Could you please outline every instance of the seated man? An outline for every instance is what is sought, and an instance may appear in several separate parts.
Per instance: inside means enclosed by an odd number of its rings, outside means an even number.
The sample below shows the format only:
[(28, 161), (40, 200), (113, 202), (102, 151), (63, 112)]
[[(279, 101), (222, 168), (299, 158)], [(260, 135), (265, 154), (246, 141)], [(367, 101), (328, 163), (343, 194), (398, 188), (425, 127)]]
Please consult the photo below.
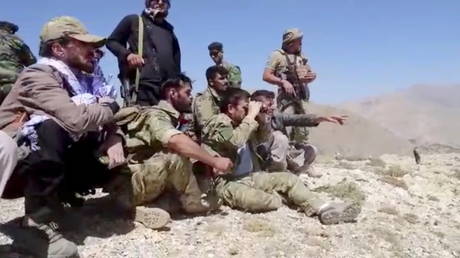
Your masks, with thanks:
[[(186, 112), (190, 112), (192, 100), (192, 89), (191, 80), (183, 74), (179, 78), (166, 81), (161, 88), (161, 100), (157, 106), (140, 108), (134, 107), (123, 109), (117, 115), (118, 124), (125, 130), (127, 137), (128, 164), (124, 169), (132, 188), (128, 191), (112, 192), (118, 195), (118, 201), (123, 205), (129, 207), (152, 203), (164, 193), (170, 192), (177, 197), (184, 211), (188, 213), (200, 213), (207, 212), (211, 208), (204, 194), (200, 189), (193, 173), (190, 158), (212, 167), (217, 175), (229, 171), (233, 163), (227, 158), (216, 157), (212, 156), (191, 139), (179, 130), (182, 114)], [(152, 228), (163, 227), (167, 221), (143, 221), (145, 225)], [(126, 188), (123, 184), (119, 189)]]
[(195, 99), (193, 105), (193, 121), (195, 133), (199, 138), (201, 134), (202, 129), (205, 123), (213, 116), (220, 113), (219, 109), (219, 105), (224, 94), (229, 87), (228, 76), (228, 71), (224, 67), (220, 66), (212, 66), (207, 69), (206, 74), (207, 84), (208, 82), (207, 89), (203, 93), (199, 93)]
[(253, 212), (260, 212), (278, 209), (283, 204), (279, 193), (289, 202), (300, 208), (308, 216), (317, 215), (323, 224), (334, 224), (354, 221), (361, 210), (357, 206), (340, 203), (329, 203), (319, 199), (303, 184), (297, 176), (287, 172), (273, 172), (269, 173), (260, 171), (260, 161), (254, 150), (255, 146), (267, 139), (267, 131), (258, 127), (265, 118), (266, 114), (259, 114), (262, 106), (260, 102), (249, 102), (249, 95), (246, 91), (235, 88), (230, 88), (223, 97), (221, 108), (222, 113), (213, 117), (205, 126), (202, 140), (205, 148), (222, 156), (228, 157), (235, 161), (235, 167), (231, 174), (220, 176), (217, 181), (216, 190), (219, 197), (223, 199), (224, 203), (231, 207)]
[(286, 127), (315, 127), (324, 122), (328, 122), (343, 125), (347, 118), (346, 116), (319, 116), (312, 114), (290, 114), (278, 112), (274, 112), (274, 105), (275, 95), (273, 92), (265, 90), (257, 90), (251, 96), (251, 100), (263, 103), (262, 109), (267, 119), (266, 121), (261, 121), (263, 126), (267, 128), (270, 132), (270, 138), (265, 142), (258, 146), (256, 150), (261, 157), (265, 160), (263, 168), (272, 171), (284, 171), (287, 169), (295, 173), (307, 172), (310, 177), (319, 177), (322, 175), (310, 167), (316, 157), (316, 147), (310, 144), (305, 145), (303, 144), (291, 146), (286, 133)]
[[(34, 238), (30, 243), (24, 243), (26, 248), (39, 257), (72, 257), (78, 254), (76, 245), (63, 237), (56, 228), (57, 215), (62, 213), (62, 202), (74, 203), (76, 193), (86, 193), (108, 181), (112, 173), (95, 158), (94, 152), (107, 153), (111, 167), (116, 167), (124, 162), (124, 156), (121, 137), (114, 128), (106, 131), (103, 137), (99, 132), (101, 128), (112, 123), (119, 106), (112, 99), (104, 98), (93, 104), (76, 103), (77, 90), (81, 87), (74, 73), (80, 71), (92, 73), (94, 69), (93, 60), (95, 50), (104, 45), (104, 38), (88, 34), (84, 26), (76, 19), (71, 17), (58, 17), (45, 24), (40, 36), (41, 44), (40, 55), (48, 61), (26, 68), (21, 74), (0, 108), (0, 129), (16, 140), (22, 147), (26, 145), (32, 148), (31, 153), (19, 163), (11, 178), (5, 188), (17, 176), (25, 178), (26, 183), (24, 188), (8, 189), (20, 192), (25, 195), (25, 216), (22, 224), (30, 230), (31, 235), (38, 230), (48, 243), (48, 250), (36, 250), (38, 238)], [(32, 133), (25, 137), (25, 130)], [(9, 160), (10, 167), (14, 164), (13, 160)], [(10, 176), (8, 170), (3, 176)], [(31, 125), (26, 129), (25, 124)], [(5, 182), (3, 178), (0, 182)]]

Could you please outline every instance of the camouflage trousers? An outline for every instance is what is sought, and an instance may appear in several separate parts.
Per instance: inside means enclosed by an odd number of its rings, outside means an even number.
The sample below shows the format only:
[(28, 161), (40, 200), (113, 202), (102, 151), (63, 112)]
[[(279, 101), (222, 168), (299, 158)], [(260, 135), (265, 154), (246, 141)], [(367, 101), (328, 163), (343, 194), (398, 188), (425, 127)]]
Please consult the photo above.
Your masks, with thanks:
[(131, 164), (127, 165), (128, 171), (131, 175), (131, 180), (132, 202), (135, 206), (155, 202), (163, 193), (167, 192), (172, 194), (172, 196), (177, 197), (183, 210), (188, 213), (199, 213), (208, 211), (210, 208), (203, 204), (203, 194), (198, 185), (196, 178), (192, 172), (192, 165), (189, 159), (173, 153), (163, 152), (155, 154), (149, 158), (136, 164)]
[(287, 172), (275, 172), (271, 173), (263, 172), (255, 172), (241, 178), (233, 179), (219, 178), (216, 187), (217, 194), (223, 201), (227, 205), (233, 208), (239, 209), (251, 212), (264, 212), (279, 209), (282, 205), (283, 201), (296, 206), (309, 216), (315, 215), (325, 202), (317, 198), (304, 184), (297, 176)]
[[(277, 103), (279, 111), (283, 113), (290, 114), (306, 114), (308, 107), (308, 101), (305, 100), (295, 99), (294, 98), (285, 96), (285, 94), (280, 94), (277, 99)], [(290, 141), (298, 143), (307, 143), (308, 141), (309, 132), (307, 127), (286, 127), (286, 133)]]
[(275, 131), (272, 133), (273, 137), (272, 142), (268, 144), (267, 148), (270, 154), (270, 158), (267, 164), (263, 164), (263, 167), (268, 171), (286, 171), (288, 168), (288, 162), (290, 167), (297, 167), (308, 166), (312, 164), (316, 157), (317, 150), (313, 145), (307, 144), (300, 144), (296, 147), (289, 143), (289, 138), (280, 131)]

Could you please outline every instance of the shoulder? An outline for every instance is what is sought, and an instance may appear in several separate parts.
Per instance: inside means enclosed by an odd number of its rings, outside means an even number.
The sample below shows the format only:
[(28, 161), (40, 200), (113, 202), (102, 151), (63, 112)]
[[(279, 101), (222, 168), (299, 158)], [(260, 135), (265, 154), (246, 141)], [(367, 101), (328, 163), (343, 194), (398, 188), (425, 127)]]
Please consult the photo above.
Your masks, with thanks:
[(63, 79), (59, 72), (54, 68), (47, 65), (35, 64), (33, 65), (28, 67), (24, 69), (22, 73), (20, 75), (18, 81), (23, 82), (27, 81), (26, 85), (27, 84), (33, 83), (34, 81), (46, 83), (49, 82), (55, 82), (59, 84), (63, 83)]

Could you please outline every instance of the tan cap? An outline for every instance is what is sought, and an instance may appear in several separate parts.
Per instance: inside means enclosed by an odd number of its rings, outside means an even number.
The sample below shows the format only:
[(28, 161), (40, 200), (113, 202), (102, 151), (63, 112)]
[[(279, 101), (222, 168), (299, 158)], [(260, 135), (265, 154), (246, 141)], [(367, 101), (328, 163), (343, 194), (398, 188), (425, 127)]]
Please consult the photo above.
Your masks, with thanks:
[(102, 47), (105, 43), (105, 38), (98, 36), (89, 34), (83, 24), (77, 19), (73, 17), (67, 16), (60, 16), (52, 19), (45, 24), (40, 35), (40, 39), (42, 43), (52, 40), (60, 39), (67, 36), (83, 42), (95, 44)]
[(292, 41), (303, 37), (303, 34), (299, 29), (295, 28), (294, 28), (286, 30), (283, 34), (283, 44), (286, 44), (292, 42)]

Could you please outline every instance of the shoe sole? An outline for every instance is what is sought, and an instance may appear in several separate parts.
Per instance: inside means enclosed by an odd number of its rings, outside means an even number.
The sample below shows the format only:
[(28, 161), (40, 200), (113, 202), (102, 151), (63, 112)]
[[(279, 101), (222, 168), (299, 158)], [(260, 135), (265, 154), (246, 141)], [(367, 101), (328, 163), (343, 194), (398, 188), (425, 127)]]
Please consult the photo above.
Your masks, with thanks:
[(170, 216), (169, 213), (161, 209), (157, 208), (151, 208), (137, 207), (136, 210), (135, 221), (140, 223), (144, 225), (146, 227), (152, 229), (159, 229), (164, 227), (168, 224), (170, 220)]
[(332, 209), (321, 214), (320, 219), (321, 223), (325, 225), (330, 225), (337, 224), (341, 223), (354, 222), (358, 215), (360, 214), (361, 210), (357, 205), (350, 205), (343, 210), (341, 211), (337, 211), (336, 209)]

